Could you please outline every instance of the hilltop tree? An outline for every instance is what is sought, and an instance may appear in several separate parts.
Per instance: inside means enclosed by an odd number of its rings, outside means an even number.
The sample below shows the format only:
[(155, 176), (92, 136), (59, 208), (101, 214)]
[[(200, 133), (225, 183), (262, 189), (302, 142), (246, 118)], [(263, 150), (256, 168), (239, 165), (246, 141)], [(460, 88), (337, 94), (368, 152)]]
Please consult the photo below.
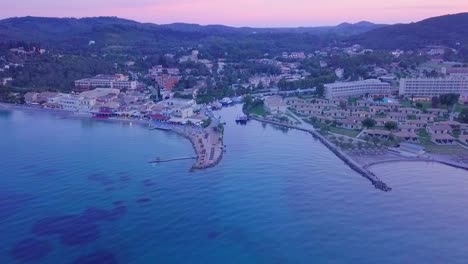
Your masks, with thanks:
[(388, 121), (390, 122), (386, 122), (384, 126), (385, 126), (386, 129), (390, 131), (394, 130), (398, 128), (398, 124), (397, 123), (393, 121)]
[(435, 108), (439, 108), (440, 104), (440, 100), (438, 96), (434, 96), (433, 98), (432, 96), (432, 100), (431, 104), (432, 102), (432, 107)]
[(370, 128), (374, 127), (376, 125), (376, 121), (374, 119), (370, 118), (367, 118), (363, 120), (362, 123), (363, 126), (369, 129)]
[(447, 106), (449, 108), (454, 105), (458, 102), (460, 95), (458, 94), (451, 93), (447, 94), (444, 94), (440, 95), (440, 103)]
[(467, 123), (468, 125), (468, 108), (466, 108), (462, 110), (459, 116), (459, 118), (460, 122), (465, 123)]

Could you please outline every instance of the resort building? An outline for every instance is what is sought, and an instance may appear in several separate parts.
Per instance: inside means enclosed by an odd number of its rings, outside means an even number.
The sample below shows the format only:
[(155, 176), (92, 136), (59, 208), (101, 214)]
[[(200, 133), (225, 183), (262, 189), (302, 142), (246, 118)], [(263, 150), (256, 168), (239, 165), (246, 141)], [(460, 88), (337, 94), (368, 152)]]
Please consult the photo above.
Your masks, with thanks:
[(75, 87), (79, 90), (87, 90), (95, 88), (112, 88), (119, 89), (132, 90), (137, 88), (137, 81), (129, 81), (128, 76), (120, 74), (112, 75), (105, 75), (101, 74), (96, 76), (92, 78), (88, 78), (75, 81)]
[(38, 93), (34, 92), (29, 92), (24, 95), (24, 100), (26, 104), (37, 104), (37, 101)]
[(401, 79), (400, 82), (399, 94), (404, 96), (418, 98), (430, 98), (434, 96), (439, 96), (443, 94), (453, 93), (458, 94), (464, 94), (468, 93), (468, 77), (449, 77), (445, 78), (411, 78)]
[(348, 118), (346, 119), (337, 121), (337, 126), (343, 128), (353, 130), (361, 130), (362, 128), (362, 119)]
[(449, 134), (453, 131), (451, 127), (452, 126), (441, 124), (435, 124), (427, 127), (427, 131), (431, 136), (431, 141), (436, 144), (441, 145), (450, 145), (455, 144), (455, 139)]
[(468, 104), (468, 91), (466, 91), (460, 95), (459, 102), (461, 104)]
[(386, 130), (376, 129), (372, 130), (364, 130), (361, 135), (363, 136), (367, 136), (372, 138), (389, 139), (391, 132)]
[(267, 111), (268, 111), (273, 114), (284, 113), (286, 112), (287, 106), (282, 97), (280, 96), (269, 96), (264, 99), (264, 105)]
[(468, 76), (468, 67), (449, 67), (451, 68), (442, 67), (441, 70), (441, 72), (447, 75), (452, 75), (450, 76), (459, 75), (463, 75)]
[(155, 82), (162, 88), (168, 91), (172, 91), (172, 90), (179, 81), (179, 76), (174, 76), (167, 74), (162, 74), (154, 77)]
[(365, 95), (388, 95), (391, 93), (390, 84), (382, 82), (376, 79), (370, 79), (362, 81), (348, 82), (325, 84), (325, 97), (330, 100), (333, 99), (340, 98), (357, 97)]

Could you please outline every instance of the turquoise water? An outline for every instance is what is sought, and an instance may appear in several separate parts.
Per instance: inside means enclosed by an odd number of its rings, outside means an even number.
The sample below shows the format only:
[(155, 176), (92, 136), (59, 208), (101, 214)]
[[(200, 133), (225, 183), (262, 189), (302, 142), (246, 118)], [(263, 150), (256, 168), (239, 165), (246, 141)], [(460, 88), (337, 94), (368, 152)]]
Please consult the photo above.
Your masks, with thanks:
[[(394, 190), (388, 193), (376, 190), (370, 183), (350, 169), (320, 143), (304, 132), (281, 129), (251, 121), (247, 126), (237, 126), (233, 121), (240, 111), (239, 107), (230, 107), (221, 112), (226, 124), (225, 141), (227, 152), (218, 167), (202, 171), (188, 172), (193, 162), (189, 160), (150, 166), (147, 161), (158, 156), (166, 158), (194, 155), (189, 141), (171, 133), (149, 130), (135, 124), (66, 119), (52, 114), (21, 112), (0, 112), (0, 235), (0, 263), (289, 263), (468, 263), (468, 227), (468, 172), (431, 163), (405, 163), (378, 165), (372, 169)], [(68, 222), (43, 223), (63, 216), (79, 220)]]

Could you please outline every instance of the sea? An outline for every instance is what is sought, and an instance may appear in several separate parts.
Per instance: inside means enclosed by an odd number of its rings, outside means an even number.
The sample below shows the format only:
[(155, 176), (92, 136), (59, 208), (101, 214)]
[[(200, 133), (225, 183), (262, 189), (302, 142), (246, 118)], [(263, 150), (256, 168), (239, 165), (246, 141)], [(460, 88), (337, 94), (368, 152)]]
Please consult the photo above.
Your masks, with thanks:
[(307, 133), (252, 121), (245, 125), (237, 125), (234, 120), (241, 112), (241, 106), (232, 106), (215, 113), (225, 124), (224, 142), (227, 150), (218, 166), (206, 170), (190, 171), (194, 160), (184, 160), (150, 165), (149, 160), (157, 158), (166, 159), (195, 156), (190, 141), (171, 132), (151, 130), (137, 123), (72, 118), (59, 114), (17, 110), (0, 111), (0, 263), (103, 264), (123, 263), (142, 264), (210, 264), (231, 264), (389, 263), (468, 263), (468, 172), (434, 163), (394, 163), (375, 166), (371, 169), (394, 190), (390, 192), (377, 191), (370, 182), (352, 170), (322, 144)]

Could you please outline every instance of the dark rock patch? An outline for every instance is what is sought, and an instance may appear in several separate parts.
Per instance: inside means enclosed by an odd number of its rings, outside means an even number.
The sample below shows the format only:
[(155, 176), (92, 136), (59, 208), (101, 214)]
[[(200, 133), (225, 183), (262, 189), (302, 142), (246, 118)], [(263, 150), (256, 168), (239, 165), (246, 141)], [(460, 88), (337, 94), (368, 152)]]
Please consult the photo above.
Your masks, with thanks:
[(52, 250), (52, 246), (48, 242), (31, 238), (17, 243), (10, 252), (11, 256), (18, 261), (27, 262), (35, 261), (36, 262), (42, 259), (49, 254)]
[(113, 204), (115, 206), (119, 206), (124, 205), (124, 201), (114, 201)]
[(68, 230), (62, 233), (60, 240), (63, 245), (70, 246), (74, 246), (88, 244), (95, 241), (100, 237), (100, 233), (97, 225), (89, 223), (83, 223), (80, 225), (74, 226), (73, 229)]
[(35, 223), (32, 229), (33, 233), (38, 236), (52, 236), (54, 235), (59, 237), (62, 244), (69, 246), (73, 246), (87, 244), (96, 241), (100, 236), (98, 224), (105, 221), (114, 221), (126, 214), (127, 210), (126, 206), (120, 205), (110, 210), (100, 209), (92, 207), (87, 209), (80, 215), (67, 215), (55, 217), (48, 217), (40, 220)]
[(21, 208), (23, 207), (32, 200), (34, 199), (32, 196), (14, 193), (0, 191), (0, 220), (8, 217), (20, 211)]
[(116, 258), (112, 253), (105, 251), (95, 251), (97, 252), (91, 254), (82, 256), (75, 260), (72, 264), (116, 264), (118, 263)]
[(143, 183), (144, 186), (149, 187), (154, 186), (155, 184), (152, 180), (146, 179), (148, 180), (144, 180)]
[(145, 204), (151, 202), (151, 199), (149, 198), (140, 198), (135, 201), (140, 204)]
[(114, 180), (110, 177), (100, 173), (94, 173), (88, 176), (88, 180), (99, 183), (100, 184), (105, 186), (112, 185), (114, 182)]
[(53, 169), (45, 169), (47, 170), (43, 170), (36, 173), (37, 176), (52, 176), (57, 174), (57, 171)]
[(210, 239), (214, 239), (218, 238), (221, 234), (222, 233), (215, 231), (211, 231), (213, 232), (209, 232), (207, 235), (208, 238)]

